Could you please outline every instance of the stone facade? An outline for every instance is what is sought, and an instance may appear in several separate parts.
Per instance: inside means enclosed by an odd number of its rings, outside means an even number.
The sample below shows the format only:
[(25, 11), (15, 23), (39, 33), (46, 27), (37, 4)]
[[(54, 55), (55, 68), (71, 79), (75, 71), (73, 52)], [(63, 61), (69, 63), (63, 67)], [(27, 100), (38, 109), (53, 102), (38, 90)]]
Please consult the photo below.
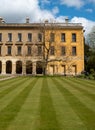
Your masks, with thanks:
[(81, 24), (68, 23), (67, 21), (64, 23), (48, 23), (50, 22), (46, 21), (43, 23), (29, 23), (29, 19), (26, 20), (26, 23), (16, 24), (9, 23), (5, 23), (3, 19), (1, 17), (0, 20), (0, 74), (32, 74), (34, 75), (39, 74), (43, 74), (43, 61), (47, 61), (47, 66), (46, 70), (47, 74), (71, 75), (77, 75), (81, 73), (84, 69), (84, 45), (83, 28)]

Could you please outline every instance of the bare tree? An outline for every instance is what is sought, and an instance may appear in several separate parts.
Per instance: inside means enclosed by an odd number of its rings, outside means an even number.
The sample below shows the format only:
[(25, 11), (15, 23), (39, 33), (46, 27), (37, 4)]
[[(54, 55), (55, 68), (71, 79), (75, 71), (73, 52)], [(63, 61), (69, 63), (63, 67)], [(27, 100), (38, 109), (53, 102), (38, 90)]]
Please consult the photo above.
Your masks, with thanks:
[(86, 41), (87, 39), (87, 42), (92, 49), (94, 50), (95, 48), (95, 26), (94, 26), (91, 31), (87, 36)]
[[(33, 44), (32, 47), (32, 58), (37, 58), (37, 62), (36, 63), (38, 64), (35, 64), (36, 72), (37, 70), (37, 66), (43, 73), (43, 75), (47, 75), (47, 68), (50, 63), (51, 65), (56, 62), (57, 62), (57, 61), (62, 63), (62, 64), (66, 65), (66, 72), (68, 72), (68, 74), (72, 73), (72, 66), (76, 64), (76, 60), (78, 60), (82, 57), (75, 56), (75, 57), (72, 56), (71, 47), (66, 46), (66, 52), (63, 56), (61, 53), (61, 47), (58, 43), (58, 39), (56, 37), (60, 38), (59, 37), (60, 33), (60, 30), (58, 34), (58, 29), (59, 31), (62, 26), (63, 28), (63, 23), (62, 25), (54, 22), (48, 23), (50, 22), (46, 21), (44, 22), (40, 22), (42, 23), (38, 24), (39, 34), (43, 34), (42, 35), (42, 38), (41, 35), (39, 35), (39, 39), (35, 39)], [(27, 71), (31, 69), (34, 69), (32, 68), (31, 67), (31, 62), (26, 62), (27, 60), (26, 51), (24, 51), (24, 56), (23, 58), (24, 62), (24, 66), (28, 66), (28, 70)], [(53, 55), (53, 56), (50, 55), (54, 54)], [(60, 54), (57, 53), (59, 52)], [(42, 47), (42, 51), (41, 49)]]
[(71, 68), (73, 64), (74, 65), (75, 64), (75, 60), (77, 60), (81, 59), (80, 57), (76, 56), (76, 58), (72, 56), (71, 48), (67, 47), (68, 52), (65, 52), (67, 53), (63, 56), (55, 56), (54, 54), (54, 58), (49, 58), (52, 56), (50, 56), (52, 49), (54, 49), (53, 51), (55, 52), (52, 52), (56, 54), (58, 51), (62, 51), (60, 49), (61, 46), (60, 46), (56, 44), (58, 42), (54, 39), (56, 39), (56, 32), (59, 27), (60, 29), (60, 23), (59, 25), (55, 23), (51, 22), (53, 23), (48, 23), (48, 21), (45, 21), (47, 22), (41, 24), (41, 31), (43, 35), (43, 44), (42, 42), (43, 50), (43, 58), (42, 62), (43, 66), (43, 74), (46, 75), (47, 73), (47, 69), (48, 63), (53, 62), (57, 62), (55, 61), (62, 62), (65, 64), (66, 64), (67, 68), (67, 69), (66, 71), (70, 74), (72, 70)]

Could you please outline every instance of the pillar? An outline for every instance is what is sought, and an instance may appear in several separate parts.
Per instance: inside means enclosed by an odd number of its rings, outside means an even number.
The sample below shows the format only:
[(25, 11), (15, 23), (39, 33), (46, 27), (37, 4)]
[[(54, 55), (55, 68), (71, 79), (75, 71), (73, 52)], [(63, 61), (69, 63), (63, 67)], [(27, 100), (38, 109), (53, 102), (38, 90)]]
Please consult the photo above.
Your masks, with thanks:
[(0, 74), (6, 74), (6, 62), (4, 61), (2, 61), (2, 73)]
[(12, 74), (16, 74), (16, 62), (13, 62), (12, 65)]
[(33, 69), (32, 74), (35, 75), (36, 75), (36, 62), (33, 62), (32, 65), (33, 65)]
[(26, 62), (23, 62), (22, 65), (22, 74), (25, 75), (26, 75)]

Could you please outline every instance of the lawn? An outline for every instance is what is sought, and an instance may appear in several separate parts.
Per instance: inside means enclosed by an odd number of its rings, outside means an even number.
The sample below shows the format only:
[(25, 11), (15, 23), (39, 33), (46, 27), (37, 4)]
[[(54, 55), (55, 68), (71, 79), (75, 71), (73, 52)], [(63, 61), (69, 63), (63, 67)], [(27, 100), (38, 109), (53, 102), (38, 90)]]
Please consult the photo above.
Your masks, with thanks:
[(63, 77), (18, 77), (4, 81), (0, 81), (0, 130), (95, 130), (95, 81), (91, 80), (85, 80), (77, 78)]

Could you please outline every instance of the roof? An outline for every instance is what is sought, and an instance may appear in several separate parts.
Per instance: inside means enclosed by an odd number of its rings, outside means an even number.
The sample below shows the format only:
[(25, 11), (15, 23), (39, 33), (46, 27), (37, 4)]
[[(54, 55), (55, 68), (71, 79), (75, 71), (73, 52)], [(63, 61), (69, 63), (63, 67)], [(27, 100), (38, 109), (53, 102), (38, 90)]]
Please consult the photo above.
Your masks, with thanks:
[(56, 28), (61, 29), (69, 29), (67, 28), (71, 29), (69, 28), (73, 29), (71, 28), (79, 29), (83, 29), (83, 27), (81, 23), (0, 23), (0, 28), (42, 28), (40, 27), (45, 28), (51, 28), (52, 27), (58, 29)]

